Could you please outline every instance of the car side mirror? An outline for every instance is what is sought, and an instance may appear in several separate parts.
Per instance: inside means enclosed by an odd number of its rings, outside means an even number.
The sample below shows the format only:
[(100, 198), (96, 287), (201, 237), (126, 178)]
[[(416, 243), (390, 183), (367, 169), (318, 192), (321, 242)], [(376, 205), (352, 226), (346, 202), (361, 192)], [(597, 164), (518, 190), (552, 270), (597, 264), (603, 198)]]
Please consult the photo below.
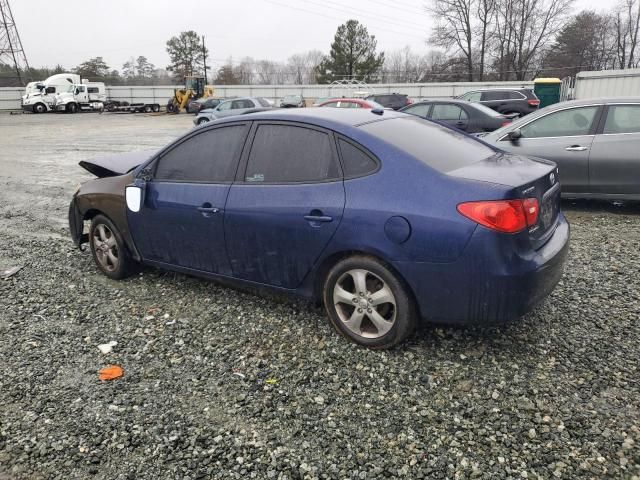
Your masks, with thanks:
[(522, 134), (520, 129), (516, 129), (508, 133), (508, 137), (511, 142), (517, 142), (521, 137), (522, 139)]
[(144, 203), (144, 200), (146, 188), (146, 181), (139, 179), (137, 179), (134, 184), (125, 186), (125, 196), (127, 208), (132, 212), (136, 213), (140, 211)]

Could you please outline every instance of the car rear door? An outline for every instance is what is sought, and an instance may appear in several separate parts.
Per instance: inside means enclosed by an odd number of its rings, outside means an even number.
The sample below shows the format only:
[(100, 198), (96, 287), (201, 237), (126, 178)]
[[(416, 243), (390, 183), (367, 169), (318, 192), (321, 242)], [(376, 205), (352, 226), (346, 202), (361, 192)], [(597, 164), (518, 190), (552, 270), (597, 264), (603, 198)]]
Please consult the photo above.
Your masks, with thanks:
[(431, 119), (441, 122), (461, 130), (466, 131), (469, 125), (469, 118), (467, 113), (459, 106), (454, 104), (440, 103), (434, 103), (430, 115)]
[(616, 104), (606, 106), (603, 116), (602, 126), (594, 138), (591, 148), (589, 160), (590, 186), (591, 191), (595, 193), (640, 195), (640, 104)]
[(520, 126), (521, 138), (511, 142), (505, 134), (498, 143), (498, 147), (511, 152), (531, 156), (535, 156), (551, 160), (558, 164), (563, 193), (580, 193), (589, 191), (589, 155), (600, 112), (600, 105), (589, 105), (567, 108), (551, 112)]
[(212, 128), (199, 129), (196, 133), (161, 154), (148, 169), (149, 178), (146, 182), (144, 204), (138, 213), (127, 211), (128, 222), (136, 247), (144, 260), (206, 272), (227, 275), (231, 274), (224, 238), (223, 221), (226, 201), (230, 186), (235, 176), (241, 151), (249, 129), (249, 123), (236, 123)]
[(256, 122), (252, 130), (251, 151), (245, 152), (236, 181), (230, 189), (225, 215), (225, 232), (227, 249), (234, 277), (259, 283), (293, 289), (299, 286), (333, 236), (342, 218), (345, 201), (344, 187), (332, 132), (291, 122)]

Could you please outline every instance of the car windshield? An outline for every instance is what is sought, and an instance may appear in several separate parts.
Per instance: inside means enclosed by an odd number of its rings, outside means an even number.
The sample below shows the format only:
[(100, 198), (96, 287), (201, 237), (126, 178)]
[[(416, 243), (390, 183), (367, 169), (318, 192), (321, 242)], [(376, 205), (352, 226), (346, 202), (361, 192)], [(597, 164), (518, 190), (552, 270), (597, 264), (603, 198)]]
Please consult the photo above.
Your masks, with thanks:
[(261, 106), (264, 107), (269, 107), (272, 105), (265, 99), (260, 97), (256, 99)]
[(361, 126), (363, 130), (402, 150), (431, 167), (444, 173), (464, 167), (494, 155), (495, 151), (485, 144), (459, 131), (439, 125), (415, 116), (408, 115), (402, 117), (368, 123)]

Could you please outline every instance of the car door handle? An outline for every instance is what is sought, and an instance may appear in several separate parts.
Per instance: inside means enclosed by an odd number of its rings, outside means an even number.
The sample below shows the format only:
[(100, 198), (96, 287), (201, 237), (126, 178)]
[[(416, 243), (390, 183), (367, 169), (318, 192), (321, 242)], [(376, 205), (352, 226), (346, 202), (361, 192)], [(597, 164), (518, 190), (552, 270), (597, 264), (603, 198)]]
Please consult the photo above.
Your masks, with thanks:
[(208, 206), (200, 206), (202, 207), (198, 207), (197, 210), (203, 213), (218, 213), (220, 208)]
[(588, 149), (588, 147), (577, 145), (571, 145), (573, 146), (566, 147), (565, 150), (568, 151), (575, 151), (579, 152), (580, 151), (584, 151)]
[(323, 223), (327, 223), (332, 221), (334, 219), (330, 216), (322, 215), (306, 215), (305, 214), (304, 219), (310, 222)]

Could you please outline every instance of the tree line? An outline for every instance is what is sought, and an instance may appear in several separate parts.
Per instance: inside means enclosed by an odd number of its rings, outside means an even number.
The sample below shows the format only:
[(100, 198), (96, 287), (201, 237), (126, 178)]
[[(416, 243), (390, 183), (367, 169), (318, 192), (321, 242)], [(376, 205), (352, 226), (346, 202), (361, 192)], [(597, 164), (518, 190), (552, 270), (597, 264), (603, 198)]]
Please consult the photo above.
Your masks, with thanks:
[[(236, 61), (230, 58), (223, 62), (211, 62), (203, 39), (196, 31), (184, 31), (166, 41), (166, 48), (170, 61), (166, 68), (157, 68), (143, 55), (132, 57), (118, 69), (110, 67), (101, 56), (88, 59), (70, 70), (85, 78), (113, 85), (147, 85), (182, 84), (186, 75), (207, 75), (208, 82), (221, 85), (242, 84), (302, 84), (329, 83), (335, 80), (356, 79), (371, 83), (404, 83), (450, 81), (527, 80), (542, 76), (560, 77), (571, 76), (582, 70), (622, 69), (640, 67), (640, 0), (623, 0), (612, 10), (600, 13), (588, 9), (572, 15), (573, 0), (428, 0), (424, 7), (436, 22), (427, 38), (430, 49), (423, 53), (414, 52), (409, 46), (393, 51), (378, 51), (376, 38), (358, 21), (351, 19), (338, 27), (328, 54), (315, 50), (293, 54), (284, 62), (246, 57)], [(23, 74), (25, 78), (38, 80), (67, 71), (62, 65), (51, 68), (33, 68)], [(17, 78), (11, 65), (0, 65), (0, 86), (17, 86)]]

